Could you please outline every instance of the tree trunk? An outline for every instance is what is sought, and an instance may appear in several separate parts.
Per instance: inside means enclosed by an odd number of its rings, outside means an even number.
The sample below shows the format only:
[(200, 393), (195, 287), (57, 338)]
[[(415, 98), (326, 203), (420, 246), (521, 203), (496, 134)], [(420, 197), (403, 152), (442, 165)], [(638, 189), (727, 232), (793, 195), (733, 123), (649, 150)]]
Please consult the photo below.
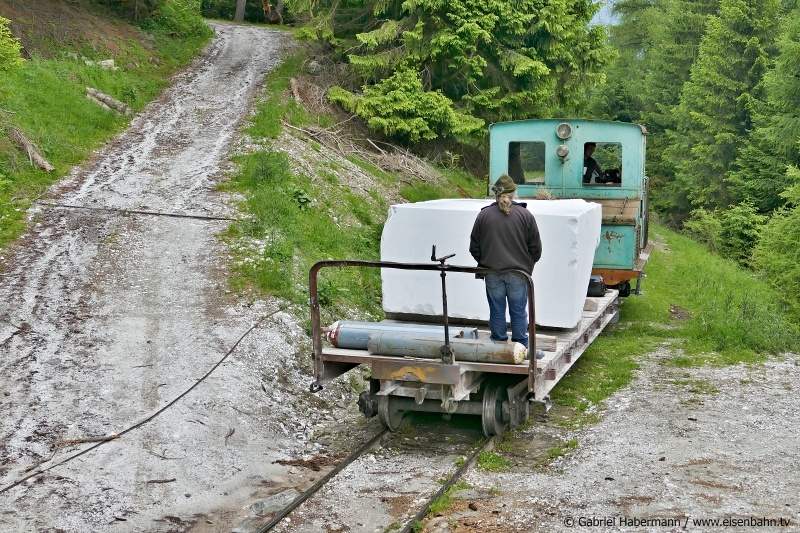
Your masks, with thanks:
[(46, 172), (50, 172), (54, 170), (54, 168), (40, 153), (35, 145), (19, 130), (15, 128), (11, 128), (9, 132), (9, 137), (18, 147), (26, 152), (31, 163), (32, 164)]
[(244, 22), (245, 9), (246, 5), (246, 0), (236, 0), (236, 8), (235, 12), (234, 21), (239, 22)]
[(131, 114), (131, 109), (124, 103), (112, 97), (93, 88), (87, 87), (86, 90), (87, 97), (95, 101), (112, 110), (127, 116)]

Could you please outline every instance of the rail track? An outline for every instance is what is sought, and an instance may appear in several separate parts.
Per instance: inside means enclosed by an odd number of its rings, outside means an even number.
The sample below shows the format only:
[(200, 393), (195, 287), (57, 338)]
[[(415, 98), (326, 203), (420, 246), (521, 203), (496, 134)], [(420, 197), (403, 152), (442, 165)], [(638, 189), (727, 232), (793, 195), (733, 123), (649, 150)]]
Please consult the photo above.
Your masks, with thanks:
[[(461, 442), (455, 442), (452, 449), (445, 450), (445, 456), (459, 456), (459, 461), (449, 461), (450, 471), (436, 480), (436, 489), (424, 496), (420, 490), (421, 503), (415, 502), (403, 510), (401, 518), (385, 525), (394, 532), (411, 533), (428, 513), (432, 505), (460, 480), (469, 467), (473, 465), (481, 452), (491, 448), (495, 441), (494, 437), (486, 439), (476, 429), (473, 436), (468, 430), (468, 436), (460, 433)], [(342, 460), (332, 469), (299, 495), (289, 504), (275, 514), (269, 522), (257, 529), (258, 533), (306, 530), (294, 520), (290, 529), (287, 519), (302, 505), (320, 495), (323, 489), (333, 489), (342, 472), (364, 458), (367, 453), (377, 448), (387, 449), (393, 446), (403, 445), (397, 439), (404, 440), (403, 434), (394, 434), (384, 428)], [(436, 459), (442, 460), (441, 448), (430, 442), (419, 442), (419, 437), (415, 437), (416, 442), (411, 446), (412, 451), (423, 451), (432, 455)], [(454, 436), (457, 432), (444, 432), (441, 436), (441, 442), (460, 440)], [(383, 483), (391, 491), (396, 490), (390, 486), (397, 480), (387, 479), (378, 482), (378, 486)], [(305, 518), (299, 522), (305, 522), (311, 531), (316, 527)], [(341, 524), (349, 527), (353, 524)], [(384, 472), (389, 475), (395, 472)]]

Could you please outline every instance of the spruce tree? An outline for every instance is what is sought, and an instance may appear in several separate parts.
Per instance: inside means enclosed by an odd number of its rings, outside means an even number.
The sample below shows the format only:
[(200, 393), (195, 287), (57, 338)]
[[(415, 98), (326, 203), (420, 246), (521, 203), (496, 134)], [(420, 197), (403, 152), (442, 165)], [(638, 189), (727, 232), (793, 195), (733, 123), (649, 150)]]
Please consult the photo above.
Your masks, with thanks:
[(800, 7), (785, 16), (778, 43), (778, 54), (774, 67), (764, 76), (765, 101), (756, 107), (754, 122), (755, 126), (748, 140), (748, 144), (742, 149), (737, 160), (737, 168), (730, 176), (730, 185), (738, 199), (751, 201), (763, 212), (770, 212), (785, 203), (781, 193), (793, 182), (786, 172), (789, 165), (800, 165), (800, 80)]
[(606, 83), (596, 88), (592, 95), (591, 112), (594, 117), (631, 122), (639, 122), (645, 103), (642, 99), (645, 75), (648, 71), (648, 63), (649, 55), (664, 20), (658, 4), (655, 0), (617, 0), (612, 7), (617, 22), (609, 27), (609, 43), (616, 53), (614, 59), (607, 69)]
[(675, 179), (668, 184), (672, 210), (683, 216), (693, 207), (727, 207), (733, 198), (726, 185), (725, 178), (745, 142), (747, 133), (752, 127), (751, 111), (759, 83), (768, 66), (779, 12), (779, 0), (722, 0), (718, 16), (709, 17), (706, 31), (699, 48), (698, 57), (691, 69), (690, 78), (683, 87), (679, 105), (675, 109), (675, 127), (669, 134), (670, 146), (664, 154), (674, 160), (676, 169)]
[(673, 170), (670, 164), (661, 157), (666, 146), (664, 132), (674, 128), (673, 109), (679, 102), (682, 85), (689, 79), (691, 67), (697, 57), (700, 42), (705, 32), (708, 17), (716, 13), (719, 5), (719, 0), (665, 0), (659, 3), (659, 25), (650, 27), (653, 34), (653, 43), (647, 58), (647, 68), (642, 85), (642, 109), (641, 120), (647, 127), (650, 134), (648, 141), (648, 173), (657, 183), (665, 178), (672, 176)]
[[(602, 81), (608, 57), (604, 27), (588, 25), (597, 8), (591, 0), (408, 0), (402, 2), (371, 0), (364, 3), (371, 15), (365, 20), (382, 20), (378, 26), (365, 24), (367, 31), (357, 32), (354, 44), (342, 30), (340, 13), (334, 13), (331, 40), (336, 48), (345, 53), (362, 86), (358, 92), (355, 87), (335, 88), (330, 94), (334, 99), (386, 133), (399, 132), (404, 139), (420, 139), (484, 131), (481, 123), (573, 112), (585, 103), (585, 96), (594, 85)], [(451, 110), (435, 124), (429, 120), (434, 114), (428, 104), (432, 98), (420, 98), (420, 91), (433, 93), (431, 97)]]

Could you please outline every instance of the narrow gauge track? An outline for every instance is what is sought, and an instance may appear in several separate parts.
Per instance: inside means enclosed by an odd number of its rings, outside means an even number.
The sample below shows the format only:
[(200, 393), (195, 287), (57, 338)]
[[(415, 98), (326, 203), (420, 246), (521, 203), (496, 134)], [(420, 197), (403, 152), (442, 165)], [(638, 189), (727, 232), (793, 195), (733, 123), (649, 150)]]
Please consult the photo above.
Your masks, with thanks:
[[(445, 494), (447, 490), (458, 482), (467, 470), (475, 461), (480, 453), (493, 445), (495, 437), (487, 439), (481, 436), (478, 440), (470, 439), (466, 442), (455, 443), (453, 449), (448, 450), (446, 455), (466, 457), (463, 461), (449, 463), (450, 466), (456, 465), (438, 484), (438, 489), (428, 496), (423, 498), (423, 503), (408, 507), (411, 509), (416, 508), (416, 512), (410, 515), (407, 509), (400, 520), (394, 521), (393, 530), (402, 533), (411, 533), (418, 522), (424, 519), (434, 502)], [(402, 439), (402, 433), (397, 435), (390, 433), (388, 429), (383, 429), (340, 462), (330, 471), (318, 480), (310, 487), (297, 496), (291, 503), (275, 514), (269, 522), (258, 529), (258, 533), (266, 533), (273, 530), (279, 531), (288, 523), (284, 520), (304, 503), (320, 493), (323, 488), (329, 487), (331, 482), (336, 480), (340, 473), (349, 466), (363, 458), (371, 450), (377, 446), (385, 448), (398, 442), (380, 442), (389, 434), (394, 439)], [(427, 447), (423, 445), (421, 449), (436, 452), (435, 447)], [(387, 486), (384, 489), (395, 492), (397, 487)], [(302, 525), (295, 524), (291, 530), (295, 527), (302, 531)], [(448, 441), (448, 435), (442, 435), (442, 441)], [(386, 485), (393, 483), (392, 479), (386, 479)], [(353, 500), (362, 496), (353, 494)], [(468, 453), (458, 453), (464, 450)]]

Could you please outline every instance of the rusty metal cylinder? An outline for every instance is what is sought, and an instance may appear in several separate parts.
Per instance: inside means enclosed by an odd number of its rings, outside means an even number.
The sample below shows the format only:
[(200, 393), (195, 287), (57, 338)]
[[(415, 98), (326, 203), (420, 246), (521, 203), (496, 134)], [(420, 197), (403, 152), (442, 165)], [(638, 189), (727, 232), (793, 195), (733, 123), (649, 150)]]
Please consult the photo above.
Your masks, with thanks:
[[(444, 340), (444, 326), (435, 325), (384, 322), (344, 321), (336, 322), (326, 329), (326, 337), (336, 348), (357, 349), (366, 350), (370, 336), (377, 333), (408, 333), (431, 338), (438, 338), (443, 344)], [(478, 328), (470, 327), (456, 327), (450, 326), (450, 332), (451, 338), (478, 338)]]
[[(378, 332), (370, 335), (367, 348), (370, 354), (377, 355), (434, 359), (440, 359), (443, 339), (415, 333), (401, 332)], [(450, 342), (456, 361), (488, 363), (519, 364), (525, 360), (528, 350), (521, 344), (513, 342), (495, 342), (490, 340), (453, 338)]]

